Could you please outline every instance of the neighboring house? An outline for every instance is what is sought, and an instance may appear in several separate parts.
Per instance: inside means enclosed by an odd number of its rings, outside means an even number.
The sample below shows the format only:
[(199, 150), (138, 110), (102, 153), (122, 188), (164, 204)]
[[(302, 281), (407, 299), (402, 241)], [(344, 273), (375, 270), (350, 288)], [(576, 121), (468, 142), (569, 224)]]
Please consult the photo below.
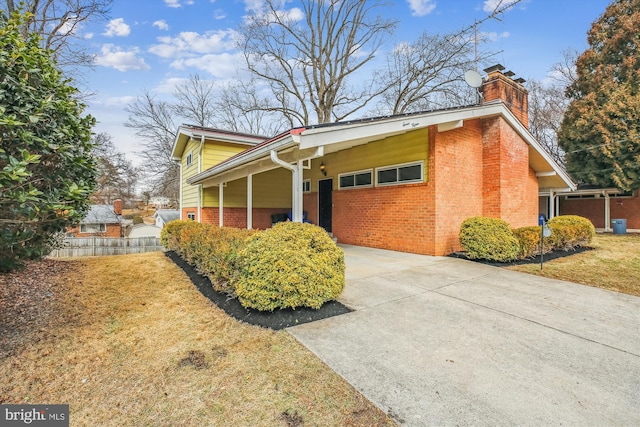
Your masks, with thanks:
[(575, 189), (575, 184), (527, 130), (528, 118), (527, 90), (519, 83), (501, 72), (504, 67), (496, 66), (486, 70), (488, 75), (480, 89), (484, 101), (472, 106), (296, 128), (270, 139), (191, 126), (180, 126), (173, 148), (173, 157), (181, 166), (181, 217), (226, 226), (268, 229), (274, 216), (291, 213), (292, 220), (300, 222), (304, 217), (331, 232), (342, 243), (433, 255), (443, 255), (459, 250), (459, 227), (466, 218), (479, 215), (503, 218), (514, 227), (538, 224), (538, 192), (545, 189)]
[(153, 216), (155, 219), (155, 226), (161, 229), (169, 222), (175, 220), (180, 219), (180, 210), (174, 210), (162, 209), (156, 211)]
[(67, 229), (67, 235), (71, 237), (86, 237), (91, 236), (114, 237), (122, 237), (123, 234), (122, 229), (123, 222), (122, 213), (122, 200), (118, 199), (111, 205), (92, 205), (89, 211), (85, 217), (77, 227)]
[(599, 231), (612, 231), (612, 220), (619, 219), (626, 219), (626, 230), (640, 232), (640, 196), (638, 192), (624, 192), (615, 188), (601, 188), (590, 185), (580, 185), (575, 191), (553, 191), (553, 197), (549, 197), (549, 192), (542, 193), (540, 200), (540, 212), (546, 213), (550, 217), (557, 215), (578, 215), (588, 218)]
[(161, 229), (155, 225), (141, 223), (132, 225), (127, 229), (127, 237), (131, 238), (144, 237), (160, 237)]
[(150, 203), (151, 207), (155, 209), (166, 209), (170, 207), (171, 205), (171, 201), (169, 198), (165, 197), (155, 197), (151, 198)]

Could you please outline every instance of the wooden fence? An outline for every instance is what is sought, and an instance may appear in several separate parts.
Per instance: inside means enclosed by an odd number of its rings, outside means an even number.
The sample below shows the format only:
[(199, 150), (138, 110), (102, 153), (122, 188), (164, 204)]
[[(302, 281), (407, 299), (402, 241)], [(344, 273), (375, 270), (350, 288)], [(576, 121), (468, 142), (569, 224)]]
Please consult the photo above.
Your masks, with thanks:
[(132, 254), (164, 250), (159, 238), (153, 237), (123, 238), (91, 237), (84, 237), (82, 238), (65, 238), (61, 248), (53, 250), (49, 256), (54, 258), (65, 257), (99, 256), (116, 255)]

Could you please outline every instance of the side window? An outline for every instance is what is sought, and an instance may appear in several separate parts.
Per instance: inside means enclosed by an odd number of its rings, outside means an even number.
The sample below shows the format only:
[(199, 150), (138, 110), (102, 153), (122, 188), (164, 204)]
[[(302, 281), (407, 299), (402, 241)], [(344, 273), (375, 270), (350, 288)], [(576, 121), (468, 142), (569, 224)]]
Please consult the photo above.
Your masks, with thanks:
[(195, 222), (195, 212), (188, 212), (187, 214), (187, 218), (190, 220), (194, 220)]
[(309, 180), (304, 180), (302, 183), (302, 189), (303, 193), (309, 193), (311, 190), (311, 181)]
[(339, 188), (344, 189), (362, 187), (371, 187), (373, 174), (372, 170), (368, 170), (364, 171), (361, 171), (345, 173), (339, 175)]
[(192, 152), (190, 152), (187, 154), (186, 161), (186, 166), (189, 167), (192, 163), (193, 157)]
[(417, 162), (419, 163), (414, 163), (390, 166), (388, 167), (377, 168), (376, 171), (377, 185), (389, 185), (410, 183), (423, 182), (423, 162)]

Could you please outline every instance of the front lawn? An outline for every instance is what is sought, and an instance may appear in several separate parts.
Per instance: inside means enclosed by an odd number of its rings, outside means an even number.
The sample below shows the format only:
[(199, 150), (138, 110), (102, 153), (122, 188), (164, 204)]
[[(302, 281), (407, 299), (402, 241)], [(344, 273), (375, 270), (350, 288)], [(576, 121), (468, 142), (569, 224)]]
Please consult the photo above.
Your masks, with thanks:
[(512, 270), (529, 273), (551, 278), (565, 280), (633, 295), (640, 296), (640, 234), (615, 235), (611, 234), (596, 234), (591, 245), (595, 249), (566, 257), (544, 262), (542, 271), (539, 264), (531, 264), (507, 267)]
[(69, 403), (71, 412), (70, 421), (72, 426), (209, 426), (218, 425), (241, 426), (377, 426), (394, 425), (393, 421), (284, 331), (277, 332), (241, 323), (231, 318), (199, 293), (184, 273), (163, 254), (157, 252), (137, 255), (88, 258), (77, 261), (46, 261), (41, 264), (29, 264), (25, 272), (0, 275), (0, 395), (0, 403)]

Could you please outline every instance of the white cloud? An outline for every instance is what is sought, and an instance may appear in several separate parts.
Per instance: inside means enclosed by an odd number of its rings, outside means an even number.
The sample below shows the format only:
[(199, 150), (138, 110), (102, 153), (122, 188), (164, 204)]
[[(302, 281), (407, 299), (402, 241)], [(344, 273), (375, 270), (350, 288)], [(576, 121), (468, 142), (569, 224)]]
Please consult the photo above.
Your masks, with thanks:
[(153, 22), (152, 26), (159, 28), (161, 30), (168, 30), (169, 28), (168, 24), (163, 20), (158, 20)]
[(498, 8), (502, 9), (518, 1), (519, 0), (485, 0), (483, 6), (483, 11), (487, 13), (492, 13)]
[[(304, 19), (304, 12), (299, 8), (295, 7), (288, 10), (282, 9), (276, 9), (274, 13), (266, 7), (264, 0), (244, 0), (245, 6), (245, 10), (249, 13), (242, 18), (246, 21), (258, 21), (265, 25), (275, 21), (276, 15), (280, 20), (287, 21), (292, 21), (296, 22)], [(284, 5), (285, 1), (281, 3)], [(277, 3), (275, 6), (279, 6)]]
[[(424, 16), (430, 13), (436, 8), (436, 4), (434, 0), (407, 0), (413, 16)], [(486, 1), (492, 1), (488, 0)]]
[(220, 54), (207, 54), (202, 56), (184, 59), (177, 59), (171, 63), (171, 67), (180, 70), (193, 68), (206, 71), (218, 79), (222, 79), (234, 77), (237, 73), (237, 64), (241, 62), (243, 58), (241, 53), (224, 53)]
[(480, 36), (485, 40), (490, 42), (494, 42), (499, 41), (499, 40), (508, 38), (511, 34), (508, 32), (496, 33), (498, 32), (481, 32)]
[(118, 97), (108, 97), (104, 99), (103, 104), (107, 106), (114, 106), (119, 107), (133, 103), (137, 98), (134, 96), (122, 96)]
[(184, 5), (193, 5), (195, 1), (191, 0), (164, 0), (166, 6), (173, 8), (181, 8), (184, 2)]
[(148, 70), (150, 69), (149, 65), (145, 63), (144, 59), (137, 56), (139, 52), (139, 48), (132, 48), (127, 51), (122, 50), (120, 47), (109, 44), (104, 44), (101, 50), (101, 54), (96, 57), (95, 62), (98, 65), (106, 67), (114, 68), (119, 71), (124, 72), (132, 70)]
[(218, 20), (223, 19), (227, 17), (227, 15), (225, 11), (221, 9), (216, 9), (214, 12), (214, 19)]
[(164, 58), (173, 58), (190, 57), (199, 54), (209, 54), (233, 49), (236, 46), (234, 40), (237, 34), (232, 30), (221, 30), (217, 31), (211, 31), (204, 34), (200, 34), (196, 32), (182, 32), (176, 37), (163, 36), (157, 39), (160, 43), (151, 47), (148, 51)]
[(102, 34), (108, 37), (119, 36), (128, 36), (130, 33), (130, 29), (129, 25), (125, 23), (123, 18), (118, 18), (110, 21), (109, 22), (106, 27), (106, 31)]
[(86, 33), (83, 37), (84, 39), (89, 40), (93, 38), (94, 34), (95, 33)]

